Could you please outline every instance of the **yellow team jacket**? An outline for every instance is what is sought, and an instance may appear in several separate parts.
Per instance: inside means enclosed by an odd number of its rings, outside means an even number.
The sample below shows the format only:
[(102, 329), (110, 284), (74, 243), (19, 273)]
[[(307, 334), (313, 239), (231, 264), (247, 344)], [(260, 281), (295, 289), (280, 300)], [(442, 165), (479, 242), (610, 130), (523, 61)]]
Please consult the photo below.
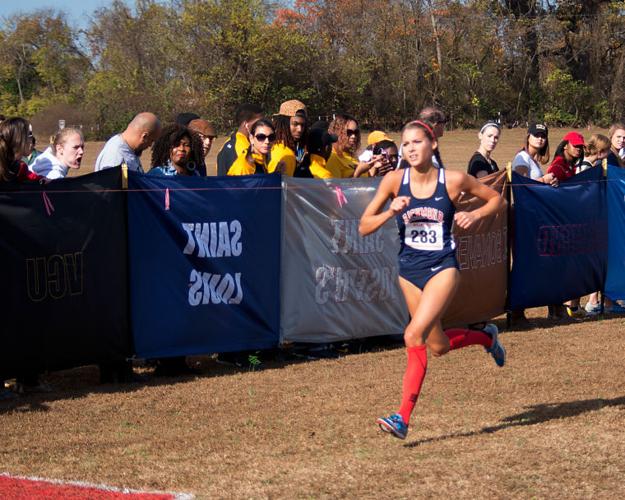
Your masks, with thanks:
[(335, 178), (337, 177), (327, 168), (327, 164), (326, 159), (319, 155), (311, 154), (310, 157), (310, 172), (314, 178), (324, 179)]
[(253, 165), (248, 161), (247, 154), (239, 155), (228, 171), (226, 175), (231, 176), (248, 175), (266, 173), (268, 166), (265, 158), (261, 155), (257, 154), (253, 154), (252, 157), (254, 163)]
[(296, 156), (292, 149), (282, 143), (275, 143), (271, 150), (270, 157), (270, 161), (267, 168), (268, 173), (274, 173), (279, 165), (282, 164), (282, 173), (292, 177), (294, 174), (296, 166)]
[(328, 160), (325, 168), (332, 173), (332, 177), (337, 178), (348, 178), (353, 177), (354, 171), (358, 164), (357, 160), (347, 153), (337, 153), (333, 148), (331, 155)]

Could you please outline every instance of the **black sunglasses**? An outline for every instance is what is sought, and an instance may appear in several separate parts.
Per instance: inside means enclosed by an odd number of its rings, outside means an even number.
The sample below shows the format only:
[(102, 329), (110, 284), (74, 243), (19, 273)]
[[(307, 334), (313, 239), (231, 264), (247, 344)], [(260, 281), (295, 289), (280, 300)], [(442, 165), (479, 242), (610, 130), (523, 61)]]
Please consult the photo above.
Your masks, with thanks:
[(274, 142), (276, 138), (275, 132), (268, 135), (260, 133), (254, 136), (259, 142), (265, 142), (263, 141), (267, 140), (270, 142)]
[(351, 137), (352, 136), (361, 134), (359, 129), (354, 130), (350, 129), (347, 129), (346, 132), (347, 137)]

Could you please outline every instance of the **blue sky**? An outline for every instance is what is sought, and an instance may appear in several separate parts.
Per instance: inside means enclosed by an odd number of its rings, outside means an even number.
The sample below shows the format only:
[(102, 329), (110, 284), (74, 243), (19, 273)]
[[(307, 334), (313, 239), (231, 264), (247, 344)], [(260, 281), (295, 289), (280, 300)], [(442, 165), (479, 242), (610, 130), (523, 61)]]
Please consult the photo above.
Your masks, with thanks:
[[(64, 11), (68, 17), (68, 21), (72, 24), (76, 23), (82, 26), (86, 25), (86, 19), (96, 8), (108, 6), (112, 3), (110, 0), (66, 0), (62, 1), (48, 0), (0, 0), (0, 17), (5, 17), (19, 13), (27, 13), (40, 8), (52, 8)], [(134, 5), (134, 0), (125, 0), (129, 5)]]

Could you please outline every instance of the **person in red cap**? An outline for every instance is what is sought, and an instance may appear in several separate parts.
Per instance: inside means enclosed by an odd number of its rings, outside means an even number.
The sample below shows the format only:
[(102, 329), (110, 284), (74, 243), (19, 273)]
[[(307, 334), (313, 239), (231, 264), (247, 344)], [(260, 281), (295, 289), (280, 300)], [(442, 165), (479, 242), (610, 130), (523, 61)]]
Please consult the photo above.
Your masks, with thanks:
[[(561, 142), (558, 146), (552, 162), (548, 170), (558, 181), (563, 181), (574, 176), (576, 172), (576, 168), (583, 158), (585, 142), (583, 136), (577, 132), (572, 131), (566, 134)], [(575, 318), (580, 318), (585, 316), (585, 311), (579, 307), (579, 299), (574, 299), (565, 303), (566, 314), (570, 317)], [(560, 304), (548, 305), (549, 312), (548, 317), (552, 319), (560, 319), (562, 312)]]
[(565, 180), (575, 175), (577, 163), (583, 158), (583, 154), (585, 142), (583, 136), (577, 132), (572, 131), (566, 134), (556, 150), (554, 159), (548, 169), (548, 173), (552, 174), (560, 181)]

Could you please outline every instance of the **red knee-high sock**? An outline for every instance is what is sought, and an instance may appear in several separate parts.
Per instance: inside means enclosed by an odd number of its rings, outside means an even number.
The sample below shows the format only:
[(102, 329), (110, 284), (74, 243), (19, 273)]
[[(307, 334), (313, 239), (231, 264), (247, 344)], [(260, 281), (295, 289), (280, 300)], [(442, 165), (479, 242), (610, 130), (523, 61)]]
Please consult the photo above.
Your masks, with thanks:
[(492, 346), (493, 338), (483, 331), (457, 328), (445, 330), (444, 332), (449, 339), (450, 345), (450, 350), (458, 349), (472, 345), (481, 345), (488, 349)]
[(411, 414), (417, 401), (426, 372), (427, 368), (427, 353), (425, 344), (419, 346), (407, 347), (407, 365), (403, 380), (402, 400), (400, 408), (398, 413), (401, 415), (405, 423), (408, 424), (410, 419)]

